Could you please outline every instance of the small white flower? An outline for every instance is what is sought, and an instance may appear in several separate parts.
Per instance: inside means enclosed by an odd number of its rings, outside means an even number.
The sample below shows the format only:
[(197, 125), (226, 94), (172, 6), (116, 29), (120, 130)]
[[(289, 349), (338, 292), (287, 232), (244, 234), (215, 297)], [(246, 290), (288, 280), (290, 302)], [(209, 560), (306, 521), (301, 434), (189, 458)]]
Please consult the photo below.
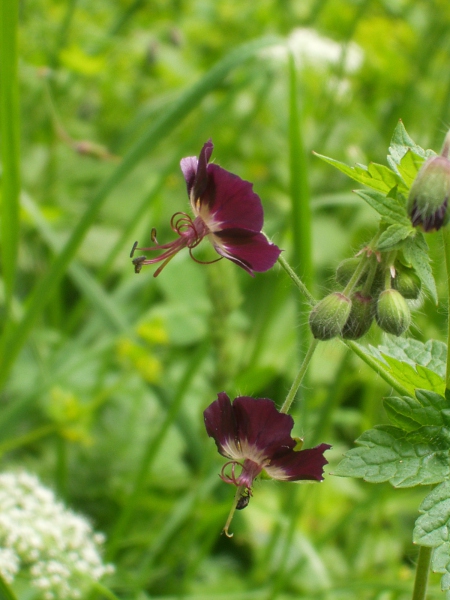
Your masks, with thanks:
[(32, 585), (42, 591), (44, 600), (76, 600), (86, 596), (92, 582), (114, 571), (113, 565), (103, 565), (101, 557), (101, 548), (105, 539), (103, 535), (93, 532), (91, 525), (85, 518), (65, 508), (62, 503), (57, 501), (52, 491), (44, 487), (35, 476), (25, 473), (2, 473), (0, 477), (0, 573), (7, 583), (12, 583), (16, 574), (28, 576)]
[(324, 36), (320, 35), (316, 30), (309, 28), (295, 28), (291, 32), (285, 45), (279, 45), (263, 51), (264, 54), (279, 60), (284, 60), (287, 56), (288, 51), (292, 54), (299, 66), (306, 64), (310, 64), (316, 67), (339, 64), (342, 59), (344, 60), (344, 72), (348, 74), (357, 71), (362, 65), (364, 56), (361, 47), (354, 42), (344, 45)]

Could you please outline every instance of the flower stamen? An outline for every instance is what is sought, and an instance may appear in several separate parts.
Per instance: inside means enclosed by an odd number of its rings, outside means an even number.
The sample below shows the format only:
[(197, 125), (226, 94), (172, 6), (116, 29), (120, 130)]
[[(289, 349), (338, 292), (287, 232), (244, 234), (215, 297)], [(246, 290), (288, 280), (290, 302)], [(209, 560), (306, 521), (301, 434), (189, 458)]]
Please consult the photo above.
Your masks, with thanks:
[[(243, 472), (244, 470), (244, 465), (238, 461), (234, 460), (233, 461), (229, 461), (223, 466), (221, 470), (220, 477), (224, 482), (232, 485), (239, 486), (239, 480), (240, 476), (236, 477), (235, 471), (236, 465), (240, 466)], [(224, 471), (230, 464), (232, 465), (231, 470), (231, 476), (227, 475)], [(242, 476), (242, 471), (241, 474)]]

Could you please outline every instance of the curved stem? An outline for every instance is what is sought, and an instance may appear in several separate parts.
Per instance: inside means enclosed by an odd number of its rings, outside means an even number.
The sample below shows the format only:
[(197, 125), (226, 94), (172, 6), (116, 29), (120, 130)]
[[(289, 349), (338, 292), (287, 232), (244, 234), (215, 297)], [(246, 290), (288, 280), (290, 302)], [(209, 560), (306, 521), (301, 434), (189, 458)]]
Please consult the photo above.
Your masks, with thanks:
[(233, 518), (238, 502), (246, 488), (244, 484), (237, 487), (232, 507), (230, 511), (225, 525), (222, 531), (225, 535), (229, 538), (233, 537), (233, 533), (229, 533), (229, 527)]
[(433, 548), (424, 546), (420, 546), (419, 551), (414, 588), (412, 600), (425, 600), (426, 596), (428, 577), (430, 566)]
[(312, 306), (316, 304), (316, 300), (309, 291), (306, 286), (296, 274), (281, 254), (278, 259), (278, 262), (287, 273), (294, 283), (298, 288), (301, 293)]
[(305, 375), (310, 362), (315, 350), (318, 344), (319, 340), (314, 339), (311, 343), (295, 379), (284, 402), (280, 412), (284, 413), (288, 412), (298, 390), (302, 382)]

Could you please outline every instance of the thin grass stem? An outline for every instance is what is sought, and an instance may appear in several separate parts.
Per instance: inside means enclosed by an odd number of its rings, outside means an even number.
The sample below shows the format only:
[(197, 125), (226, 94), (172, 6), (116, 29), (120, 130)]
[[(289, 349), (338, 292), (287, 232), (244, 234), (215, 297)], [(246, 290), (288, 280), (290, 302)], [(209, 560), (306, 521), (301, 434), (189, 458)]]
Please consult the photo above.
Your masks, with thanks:
[(6, 303), (6, 313), (8, 318), (14, 290), (16, 273), (19, 238), (19, 207), (20, 173), (19, 122), (19, 97), (17, 71), (17, 41), (18, 19), (18, 0), (1, 0), (0, 5), (0, 113), (2, 182), (1, 193), (2, 199), (1, 242), (2, 266)]

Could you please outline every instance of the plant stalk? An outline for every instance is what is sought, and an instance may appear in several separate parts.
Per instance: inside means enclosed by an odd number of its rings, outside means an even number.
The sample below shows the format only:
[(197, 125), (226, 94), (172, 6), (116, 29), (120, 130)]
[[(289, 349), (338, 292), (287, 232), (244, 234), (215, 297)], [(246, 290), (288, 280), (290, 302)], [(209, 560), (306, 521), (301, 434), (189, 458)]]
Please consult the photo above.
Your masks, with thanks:
[(429, 572), (433, 548), (424, 546), (420, 546), (419, 551), (414, 588), (412, 600), (425, 600), (426, 596)]
[(313, 306), (316, 304), (316, 300), (309, 291), (306, 286), (293, 270), (288, 263), (281, 254), (278, 259), (278, 261), (281, 266), (287, 273), (299, 290), (300, 292), (306, 299), (311, 306)]
[(310, 345), (299, 370), (280, 411), (287, 414), (305, 375), (315, 350), (318, 344), (319, 340), (313, 339)]

